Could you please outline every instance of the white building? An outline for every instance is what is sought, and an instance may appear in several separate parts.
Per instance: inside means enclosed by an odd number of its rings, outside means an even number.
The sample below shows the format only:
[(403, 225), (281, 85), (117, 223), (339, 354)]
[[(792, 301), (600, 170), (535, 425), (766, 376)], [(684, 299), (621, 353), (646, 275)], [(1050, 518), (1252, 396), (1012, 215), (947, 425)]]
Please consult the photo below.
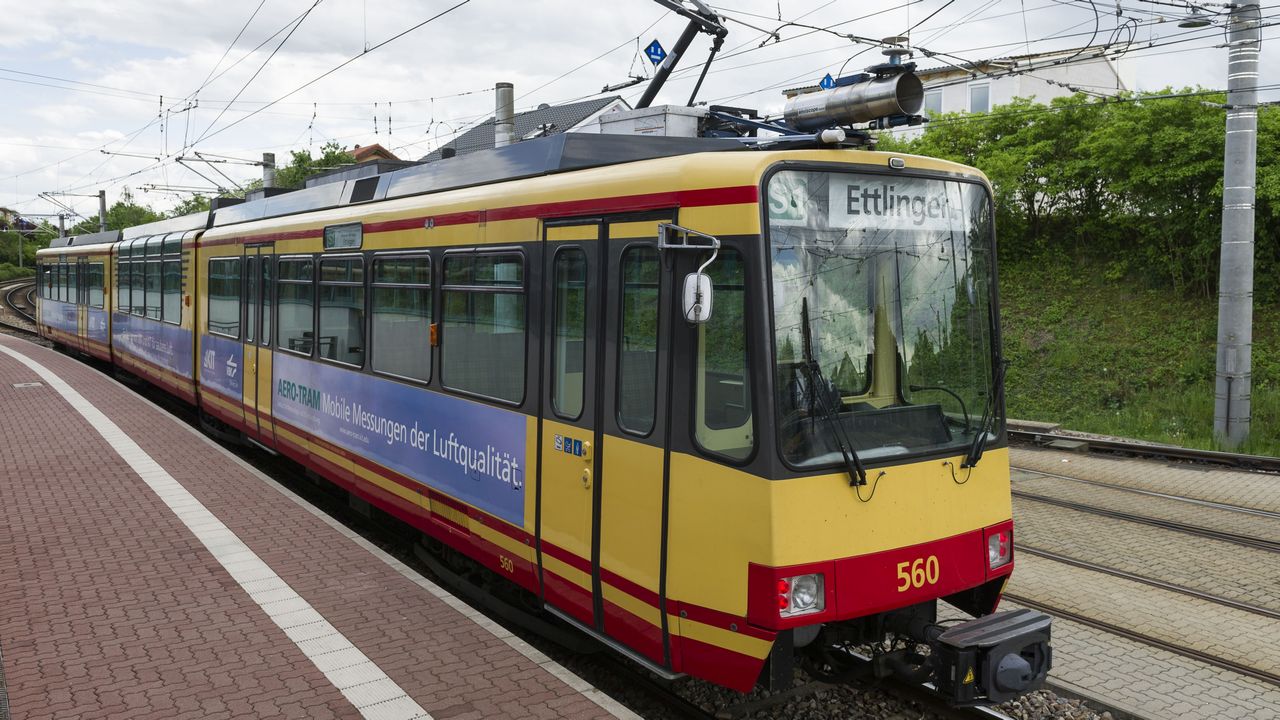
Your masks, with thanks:
[[(1030, 98), (1046, 104), (1054, 98), (1068, 96), (1081, 92), (1092, 95), (1113, 96), (1132, 87), (1118, 63), (1105, 55), (1103, 47), (1089, 47), (1046, 53), (1005, 57), (962, 66), (946, 66), (915, 71), (924, 85), (924, 102), (922, 114), (928, 117), (957, 112), (984, 113), (999, 105), (1007, 104), (1015, 98)], [(918, 134), (922, 129), (915, 127), (898, 131), (908, 134)]]

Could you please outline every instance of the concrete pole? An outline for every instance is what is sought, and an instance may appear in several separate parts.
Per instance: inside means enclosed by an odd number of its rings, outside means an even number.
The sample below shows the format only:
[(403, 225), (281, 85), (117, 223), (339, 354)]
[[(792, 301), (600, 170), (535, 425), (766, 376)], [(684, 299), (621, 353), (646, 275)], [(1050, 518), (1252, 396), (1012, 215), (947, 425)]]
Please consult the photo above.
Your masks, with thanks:
[(100, 231), (105, 232), (107, 229), (107, 210), (105, 190), (100, 190), (98, 194), (99, 204), (99, 217)]
[(58, 217), (59, 219), (59, 237), (62, 238), (66, 237), (65, 224), (65, 214), (59, 213)]
[(1260, 10), (1258, 4), (1234, 5), (1229, 20), (1228, 91), (1224, 167), (1224, 191), (1222, 221), (1218, 328), (1216, 365), (1214, 434), (1225, 447), (1235, 449), (1249, 436), (1251, 417), (1251, 365), (1257, 110), (1257, 88), (1259, 84)]

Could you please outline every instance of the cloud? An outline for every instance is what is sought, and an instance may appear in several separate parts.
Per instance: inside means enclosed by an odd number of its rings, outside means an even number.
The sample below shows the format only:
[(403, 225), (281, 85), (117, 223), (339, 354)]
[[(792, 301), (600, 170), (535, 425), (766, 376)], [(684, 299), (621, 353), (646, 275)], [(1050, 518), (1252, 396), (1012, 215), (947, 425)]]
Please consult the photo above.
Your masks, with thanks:
[[(323, 0), (276, 51), (289, 27), (315, 0), (267, 1), (232, 47), (257, 3), (217, 4), (205, 0), (24, 2), (0, 0), (0, 13), (21, 20), (21, 31), (0, 34), (0, 68), (50, 75), (105, 86), (62, 89), (12, 82), (23, 77), (0, 72), (0, 86), (11, 106), (28, 109), (0, 116), (0, 135), (31, 139), (55, 129), (70, 144), (114, 140), (110, 150), (153, 155), (176, 152), (213, 126), (198, 150), (251, 159), (268, 150), (286, 158), (289, 150), (334, 140), (347, 146), (375, 142), (398, 147), (413, 144), (406, 154), (414, 158), (451, 133), (492, 114), (494, 82), (513, 81), (520, 108), (580, 98), (652, 67), (635, 52), (656, 37), (670, 50), (686, 22), (649, 0), (605, 2), (476, 0), (366, 55), (361, 52), (452, 6), (456, 0)], [(724, 49), (698, 98), (773, 111), (781, 107), (780, 87), (810, 83), (847, 62), (847, 73), (883, 60), (878, 51), (833, 35), (791, 26), (780, 31), (785, 42), (758, 48), (762, 33), (733, 22)], [(1021, 13), (1002, 3), (990, 7), (970, 0), (946, 7), (913, 33), (916, 44), (968, 60), (1024, 52), (1029, 37), (1032, 51), (1110, 40), (1116, 18), (1105, 13), (1097, 18), (1084, 4), (1054, 5)], [(114, 180), (147, 165), (147, 160), (50, 150), (19, 156), (6, 150), (0, 184), (0, 206), (29, 200), (39, 191), (75, 185), (107, 187), (114, 198), (122, 185), (164, 181), (204, 182), (180, 166)], [(1214, 49), (1132, 60), (1139, 88), (1225, 83), (1225, 52)], [(729, 13), (760, 28), (777, 28), (776, 13), (793, 19), (817, 8), (800, 22), (829, 27), (882, 8), (810, 1), (735, 0)], [(837, 26), (833, 30), (873, 38), (899, 34), (937, 8), (919, 3)], [(685, 103), (710, 42), (699, 36), (658, 101)], [(232, 127), (231, 123), (358, 55), (344, 68)], [(1198, 40), (1174, 49), (1221, 43), (1220, 29), (1209, 28)], [(1143, 30), (1138, 39), (1155, 41), (1176, 30), (1167, 25)], [(1280, 68), (1280, 60), (1264, 52), (1264, 77)], [(254, 176), (253, 167), (226, 168), (235, 178)], [(188, 109), (182, 100), (200, 88), (198, 106)], [(241, 101), (214, 120), (242, 87)], [(29, 172), (61, 162), (61, 173)], [(226, 73), (201, 88), (214, 69)], [(642, 86), (623, 92), (634, 100)]]

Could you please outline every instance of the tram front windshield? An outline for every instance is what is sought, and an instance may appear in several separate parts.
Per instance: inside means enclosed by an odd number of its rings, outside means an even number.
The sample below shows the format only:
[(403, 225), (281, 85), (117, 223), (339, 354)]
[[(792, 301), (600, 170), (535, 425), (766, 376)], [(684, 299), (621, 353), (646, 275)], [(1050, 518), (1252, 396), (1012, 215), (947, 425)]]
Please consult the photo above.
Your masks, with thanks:
[(786, 461), (801, 468), (842, 462), (841, 436), (864, 462), (900, 455), (969, 449), (979, 434), (992, 439), (1003, 423), (993, 390), (992, 239), (990, 196), (980, 184), (940, 179), (814, 171), (781, 170), (770, 177), (768, 198), (780, 443)]

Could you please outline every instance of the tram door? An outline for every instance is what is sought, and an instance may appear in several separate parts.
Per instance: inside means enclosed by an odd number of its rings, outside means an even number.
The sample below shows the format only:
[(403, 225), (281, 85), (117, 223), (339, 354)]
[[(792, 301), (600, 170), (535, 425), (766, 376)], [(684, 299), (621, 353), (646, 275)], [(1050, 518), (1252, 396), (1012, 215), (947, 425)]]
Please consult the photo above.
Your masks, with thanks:
[(666, 327), (660, 319), (671, 316), (656, 239), (658, 220), (606, 219), (595, 223), (547, 224), (544, 278), (545, 305), (540, 539), (546, 602), (597, 633), (636, 651), (653, 664), (669, 666), (662, 602), (662, 503), (667, 402)]
[(274, 444), (273, 426), (270, 421), (272, 390), (272, 371), (270, 345), (272, 336), (273, 248), (271, 244), (245, 247), (244, 264), (244, 301), (243, 390), (247, 433), (256, 441), (271, 448)]
[(539, 498), (539, 552), (545, 602), (588, 628), (596, 629), (593, 557), (598, 435), (597, 381), (602, 288), (600, 267), (603, 244), (603, 223), (596, 221), (568, 223), (547, 223), (544, 229), (543, 336)]

